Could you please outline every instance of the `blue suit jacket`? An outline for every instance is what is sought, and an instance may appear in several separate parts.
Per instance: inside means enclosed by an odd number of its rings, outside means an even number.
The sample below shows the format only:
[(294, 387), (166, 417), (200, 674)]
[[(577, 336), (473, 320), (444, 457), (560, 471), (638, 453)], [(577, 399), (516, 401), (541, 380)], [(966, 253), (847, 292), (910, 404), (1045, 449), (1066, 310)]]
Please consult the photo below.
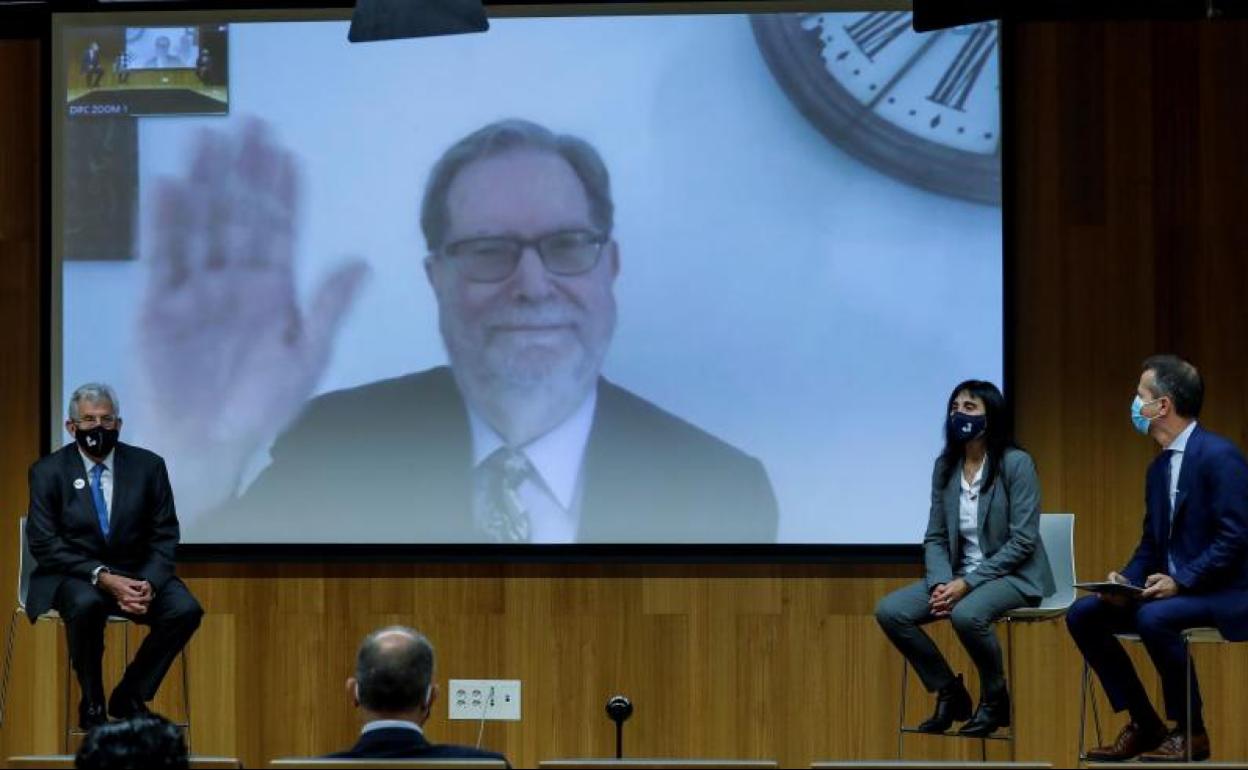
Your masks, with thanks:
[(1175, 563), (1175, 579), (1183, 593), (1206, 596), (1211, 600), (1216, 624), (1223, 636), (1234, 641), (1248, 640), (1248, 463), (1234, 443), (1197, 425), (1189, 437), (1180, 471), (1172, 523), (1166, 478), (1169, 457), (1163, 453), (1151, 463), (1146, 476), (1146, 516), (1141, 540), (1132, 558), (1121, 574), (1140, 586), (1151, 573), (1170, 574), (1166, 556), (1170, 553)]

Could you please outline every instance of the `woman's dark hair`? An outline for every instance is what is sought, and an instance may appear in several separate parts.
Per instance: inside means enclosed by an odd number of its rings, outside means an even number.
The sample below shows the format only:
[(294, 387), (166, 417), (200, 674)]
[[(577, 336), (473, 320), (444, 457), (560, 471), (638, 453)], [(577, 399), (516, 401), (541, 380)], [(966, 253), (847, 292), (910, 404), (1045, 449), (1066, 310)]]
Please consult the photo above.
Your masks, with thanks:
[(105, 724), (94, 728), (84, 739), (75, 758), (75, 767), (81, 770), (148, 770), (184, 770), (189, 766), (187, 749), (181, 730), (167, 719), (156, 714), (144, 714), (124, 721)]
[(960, 393), (966, 392), (984, 403), (986, 420), (985, 438), (988, 467), (981, 486), (983, 491), (990, 489), (1001, 467), (1003, 455), (1007, 449), (1015, 447), (1010, 414), (1001, 391), (991, 382), (976, 380), (967, 380), (954, 387), (946, 403), (944, 426), (944, 447), (939, 459), (940, 467), (939, 483), (942, 488), (947, 484), (964, 453), (965, 444), (957, 441), (953, 434), (948, 418)]

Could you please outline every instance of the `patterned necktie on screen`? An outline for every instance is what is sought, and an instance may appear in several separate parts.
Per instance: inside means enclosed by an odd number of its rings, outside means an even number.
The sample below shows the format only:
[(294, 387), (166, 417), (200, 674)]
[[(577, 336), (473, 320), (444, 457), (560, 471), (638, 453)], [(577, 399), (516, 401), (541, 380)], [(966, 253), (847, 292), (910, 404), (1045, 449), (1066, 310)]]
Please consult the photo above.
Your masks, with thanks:
[(519, 494), (519, 488), (533, 472), (530, 462), (522, 452), (506, 447), (500, 447), (478, 466), (484, 482), (484, 497), (479, 526), (492, 541), (505, 543), (530, 542), (531, 526), (530, 514), (524, 501)]
[(104, 464), (96, 463), (90, 471), (92, 499), (96, 510), (101, 532), (106, 540), (109, 536), (109, 514), (101, 483), (102, 474), (105, 468)]

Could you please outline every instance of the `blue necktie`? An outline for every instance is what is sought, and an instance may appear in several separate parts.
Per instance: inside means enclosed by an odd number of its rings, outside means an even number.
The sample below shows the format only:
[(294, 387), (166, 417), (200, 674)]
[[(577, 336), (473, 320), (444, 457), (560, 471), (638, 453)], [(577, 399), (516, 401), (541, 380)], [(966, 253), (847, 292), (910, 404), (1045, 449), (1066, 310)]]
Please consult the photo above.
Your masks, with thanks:
[(107, 504), (102, 490), (101, 479), (105, 467), (102, 463), (98, 463), (91, 469), (91, 485), (92, 497), (102, 533), (106, 540), (109, 536), (109, 517)]
[(1172, 462), (1174, 454), (1173, 450), (1162, 451), (1163, 473), (1165, 488), (1165, 500), (1167, 504), (1168, 518), (1166, 525), (1166, 540), (1165, 544), (1168, 575), (1173, 576), (1178, 569), (1171, 549), (1175, 511), (1174, 504), (1171, 498), (1172, 476)]

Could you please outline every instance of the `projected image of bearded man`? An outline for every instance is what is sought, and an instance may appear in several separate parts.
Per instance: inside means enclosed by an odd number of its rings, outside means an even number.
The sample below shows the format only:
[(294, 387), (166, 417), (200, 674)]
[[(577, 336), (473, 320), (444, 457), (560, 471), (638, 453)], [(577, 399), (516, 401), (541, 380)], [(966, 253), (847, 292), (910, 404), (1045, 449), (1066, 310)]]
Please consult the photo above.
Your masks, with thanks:
[[(277, 314), (265, 330), (251, 322), (236, 349), (247, 351), (249, 364), (196, 368), (204, 355), (153, 361), (152, 378), (180, 386), (228, 373), (239, 379), (214, 386), (213, 392), (232, 394), (230, 415), (256, 415), (210, 453), (214, 468), (242, 466), (241, 458), (265, 445), (252, 438), (275, 434), (270, 463), (238, 500), (220, 492), (203, 518), (203, 536), (246, 541), (466, 542), (527, 543), (617, 542), (774, 542), (777, 524), (776, 500), (760, 461), (601, 376), (618, 319), (614, 287), (622, 268), (621, 248), (613, 237), (614, 213), (607, 168), (591, 144), (529, 122), (510, 119), (485, 126), (452, 145), (433, 166), (424, 191), (420, 221), (427, 248), (422, 269), (437, 301), (437, 318), (449, 364), (320, 396), (292, 415), (292, 394), (314, 386), (322, 371), (333, 330), (353, 300), (361, 268), (349, 265), (325, 283), (307, 320)], [(220, 324), (190, 325), (177, 289), (154, 294), (149, 350), (168, 355), (186, 345), (186, 334), (219, 335)], [(279, 203), (294, 203), (290, 161), (253, 126), (236, 154), (278, 171), (267, 184)], [(227, 259), (204, 281), (220, 287), (237, 265), (237, 292), (258, 292), (257, 262)], [(289, 255), (284, 252), (261, 266), (271, 285), (289, 291)], [(179, 212), (170, 202), (170, 228), (215, 220)], [(231, 156), (219, 136), (204, 145), (209, 158)], [(255, 199), (255, 189), (238, 194), (227, 181), (220, 196), (227, 201)], [(158, 236), (153, 240), (214, 242), (213, 235)], [(281, 205), (274, 208), (278, 229), (294, 218)], [(273, 297), (256, 295), (243, 306), (272, 307)], [(170, 402), (171, 423), (187, 424)], [(214, 336), (199, 347), (220, 351)], [(192, 477), (204, 488), (211, 471)], [(387, 344), (403, 344), (399, 327)], [(295, 308), (292, 297), (276, 304)], [(221, 432), (221, 420), (205, 427)]]
[(442, 197), (439, 190), (431, 190), (430, 211), (423, 224), (433, 252), (424, 264), (438, 301), (440, 327), (456, 382), (468, 402), (512, 447), (527, 444), (564, 421), (592, 394), (617, 320), (613, 285), (619, 270), (618, 246), (608, 238), (611, 220), (610, 203), (602, 203), (596, 212), (572, 166), (558, 153), (522, 146), (474, 161), (461, 168)]

